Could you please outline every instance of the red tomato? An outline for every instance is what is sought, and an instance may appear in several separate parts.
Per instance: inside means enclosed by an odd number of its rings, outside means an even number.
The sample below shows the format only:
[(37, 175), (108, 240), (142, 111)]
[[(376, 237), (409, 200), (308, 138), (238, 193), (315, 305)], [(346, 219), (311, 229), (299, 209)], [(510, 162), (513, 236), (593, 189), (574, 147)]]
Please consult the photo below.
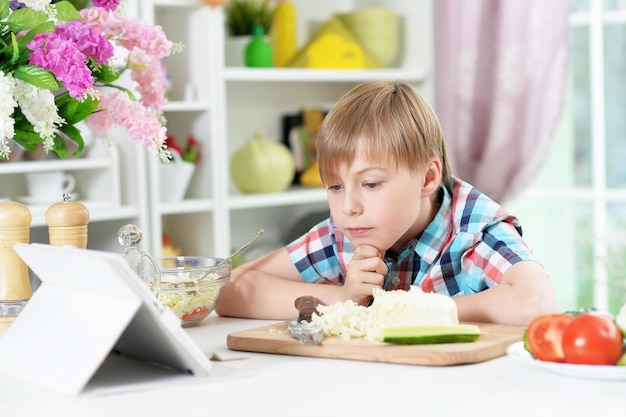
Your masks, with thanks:
[(531, 322), (528, 327), (526, 333), (527, 340), (530, 351), (535, 358), (543, 361), (560, 362), (564, 362), (564, 354), (561, 342), (564, 330), (574, 319), (570, 315), (564, 314), (549, 314), (538, 317)]
[(181, 318), (182, 321), (187, 321), (198, 318), (199, 317), (206, 314), (208, 312), (208, 308), (206, 307), (199, 307), (195, 309), (192, 312), (183, 314)]
[(622, 355), (623, 341), (623, 337), (612, 316), (607, 313), (597, 312), (587, 312), (576, 317), (568, 326), (563, 333), (562, 346), (565, 357), (565, 362), (575, 364), (604, 365), (615, 365)]

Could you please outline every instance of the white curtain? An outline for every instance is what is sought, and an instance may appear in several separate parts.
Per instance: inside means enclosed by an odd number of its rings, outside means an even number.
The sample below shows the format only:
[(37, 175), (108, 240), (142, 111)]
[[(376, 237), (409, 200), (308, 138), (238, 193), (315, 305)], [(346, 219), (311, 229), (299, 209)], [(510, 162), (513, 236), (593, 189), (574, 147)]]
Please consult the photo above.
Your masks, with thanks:
[(564, 102), (569, 60), (569, 25), (568, 20), (570, 5), (568, 0), (435, 0), (435, 63), (436, 107), (446, 138), (453, 175), (471, 183), (496, 201), (503, 202), (515, 196), (532, 182), (548, 152), (553, 132)]

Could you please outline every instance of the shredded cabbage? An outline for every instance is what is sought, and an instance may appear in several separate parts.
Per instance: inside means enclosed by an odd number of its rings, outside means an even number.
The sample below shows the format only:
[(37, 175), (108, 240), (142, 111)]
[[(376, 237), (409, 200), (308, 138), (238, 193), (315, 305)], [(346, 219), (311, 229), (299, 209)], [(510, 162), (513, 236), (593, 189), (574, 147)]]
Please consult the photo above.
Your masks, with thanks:
[[(199, 282), (194, 284), (189, 282), (191, 280), (183, 274), (164, 274), (161, 278), (161, 290), (158, 297), (159, 301), (165, 306), (171, 309), (178, 317), (182, 319), (184, 315), (190, 314), (199, 309), (208, 308), (207, 315), (213, 310), (221, 289), (221, 285), (208, 286)], [(210, 274), (206, 277), (206, 281), (213, 281), (219, 278), (219, 274)], [(197, 319), (202, 317), (194, 317)]]
[(365, 306), (360, 306), (349, 299), (344, 302), (338, 302), (330, 306), (318, 305), (317, 310), (319, 314), (313, 314), (311, 318), (311, 322), (323, 329), (325, 336), (332, 336), (334, 335), (342, 337), (345, 341), (353, 337), (364, 337), (364, 324), (367, 320), (368, 310)]
[(409, 291), (399, 290), (387, 291), (380, 289), (373, 290), (374, 301), (370, 308), (361, 306), (350, 300), (339, 302), (329, 306), (321, 305), (317, 307), (318, 314), (313, 315), (311, 321), (323, 329), (326, 336), (339, 336), (346, 340), (356, 337), (363, 337), (370, 340), (380, 340), (381, 328), (433, 325), (459, 325), (458, 315), (455, 303), (449, 296), (433, 293), (424, 293), (418, 286), (412, 286)]

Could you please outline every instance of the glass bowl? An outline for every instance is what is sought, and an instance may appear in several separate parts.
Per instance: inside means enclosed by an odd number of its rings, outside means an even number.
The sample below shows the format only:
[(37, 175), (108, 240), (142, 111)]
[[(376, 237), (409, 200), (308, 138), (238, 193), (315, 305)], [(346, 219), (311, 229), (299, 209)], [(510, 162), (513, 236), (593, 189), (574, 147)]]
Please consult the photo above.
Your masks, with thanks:
[(195, 256), (180, 256), (176, 257), (165, 257), (158, 260), (160, 271), (160, 284), (157, 289), (157, 297), (162, 304), (170, 309), (181, 319), (183, 327), (190, 327), (196, 325), (208, 316), (214, 309), (218, 299), (222, 293), (224, 288), (230, 279), (231, 263), (218, 258)]

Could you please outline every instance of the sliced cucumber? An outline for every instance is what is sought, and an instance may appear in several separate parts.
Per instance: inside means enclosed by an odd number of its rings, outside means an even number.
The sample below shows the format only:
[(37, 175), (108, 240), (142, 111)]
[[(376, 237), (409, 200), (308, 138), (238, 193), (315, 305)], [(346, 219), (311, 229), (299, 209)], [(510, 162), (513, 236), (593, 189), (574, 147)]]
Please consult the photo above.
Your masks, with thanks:
[(400, 344), (424, 344), (447, 343), (473, 342), (479, 338), (480, 334), (480, 330), (477, 325), (465, 324), (457, 325), (419, 326), (381, 328), (381, 342)]
[(526, 330), (524, 331), (523, 340), (523, 346), (526, 351), (532, 354), (528, 340), (528, 331)]

